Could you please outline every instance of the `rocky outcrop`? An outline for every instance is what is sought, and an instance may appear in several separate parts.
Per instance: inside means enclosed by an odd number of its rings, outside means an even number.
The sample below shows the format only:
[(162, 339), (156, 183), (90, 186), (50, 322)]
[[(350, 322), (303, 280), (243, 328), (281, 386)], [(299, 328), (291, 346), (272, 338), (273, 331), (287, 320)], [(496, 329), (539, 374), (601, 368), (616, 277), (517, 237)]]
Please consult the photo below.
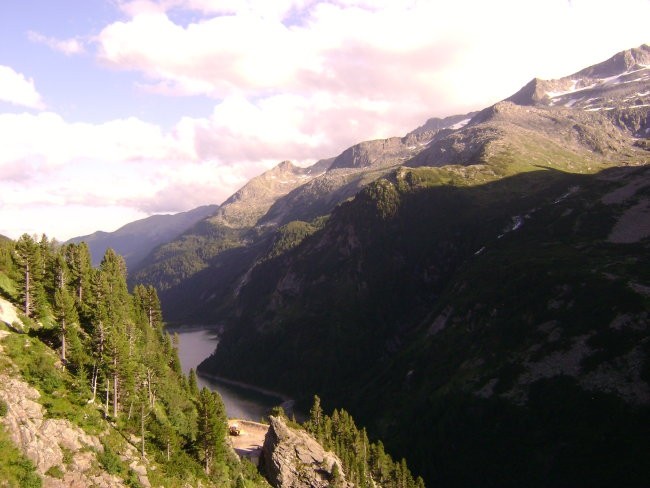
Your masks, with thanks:
[(336, 486), (349, 488), (353, 485), (346, 482), (341, 463), (337, 456), (323, 448), (318, 442), (305, 432), (293, 430), (280, 418), (270, 417), (271, 424), (264, 441), (261, 462), (270, 483), (277, 488), (325, 488), (333, 485), (335, 481), (333, 471), (338, 470), (339, 478)]
[[(0, 399), (7, 404), (7, 414), (0, 419), (0, 426), (4, 428), (13, 442), (24, 455), (33, 462), (38, 473), (43, 478), (43, 488), (83, 488), (88, 487), (109, 488), (126, 486), (123, 480), (100, 469), (97, 454), (103, 451), (103, 447), (98, 437), (87, 433), (67, 420), (48, 418), (45, 410), (39, 402), (41, 393), (17, 377), (15, 367), (8, 367), (0, 376)], [(134, 460), (131, 467), (138, 477), (140, 484), (144, 487), (150, 487), (145, 467)], [(0, 341), (11, 332), (0, 331)], [(0, 343), (0, 356), (6, 359)], [(54, 471), (60, 473), (55, 477), (50, 475)], [(132, 459), (137, 455), (133, 452)]]
[(23, 325), (19, 318), (18, 319), (17, 313), (13, 305), (12, 305), (5, 299), (0, 297), (0, 321), (5, 323), (8, 327), (22, 330)]
[(283, 161), (273, 168), (254, 178), (224, 202), (214, 216), (207, 220), (214, 225), (221, 225), (233, 228), (245, 228), (254, 226), (257, 222), (277, 199), (298, 187), (303, 185), (325, 172), (331, 163), (329, 159), (320, 161), (309, 167), (304, 168), (296, 166), (289, 161)]

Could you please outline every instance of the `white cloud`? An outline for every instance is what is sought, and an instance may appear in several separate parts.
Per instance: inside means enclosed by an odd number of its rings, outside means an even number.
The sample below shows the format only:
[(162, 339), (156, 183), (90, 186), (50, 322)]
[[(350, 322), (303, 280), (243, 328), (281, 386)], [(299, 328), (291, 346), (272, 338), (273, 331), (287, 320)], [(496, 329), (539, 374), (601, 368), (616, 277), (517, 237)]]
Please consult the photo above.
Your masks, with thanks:
[[(647, 32), (650, 4), (647, 0), (506, 0), (484, 1), (392, 0), (137, 0), (117, 2), (126, 18), (105, 26), (92, 41), (102, 65), (137, 74), (136, 87), (148, 93), (177, 97), (200, 95), (211, 97), (214, 107), (209, 117), (180, 119), (170, 131), (133, 117), (98, 124), (72, 123), (55, 113), (0, 115), (3, 150), (0, 154), (0, 189), (4, 231), (9, 232), (8, 208), (27, 219), (39, 214), (33, 209), (74, 207), (74, 215), (87, 217), (97, 208), (96, 227), (110, 230), (119, 214), (122, 224), (149, 213), (186, 210), (205, 203), (219, 203), (255, 175), (284, 159), (310, 161), (336, 155), (347, 147), (362, 140), (404, 134), (432, 116), (444, 116), (480, 108), (510, 95), (535, 76), (547, 78), (563, 76), (612, 56), (615, 52), (650, 41)], [(5, 67), (0, 67), (0, 99), (32, 108), (44, 108), (33, 81)], [(70, 54), (83, 51), (84, 44), (75, 37), (62, 41), (31, 32), (30, 39)], [(5, 89), (2, 78), (12, 80)], [(112, 220), (105, 219), (112, 207)]]
[(27, 78), (22, 74), (14, 71), (11, 67), (0, 65), (0, 101), (5, 101), (20, 106), (36, 109), (44, 109), (45, 106), (41, 96), (37, 91), (31, 78)]
[(27, 34), (29, 40), (33, 42), (43, 44), (56, 51), (62, 52), (63, 54), (68, 55), (80, 54), (85, 52), (83, 42), (76, 38), (64, 39), (58, 39), (45, 36), (37, 32), (29, 31)]
[[(484, 77), (507, 81), (512, 74), (529, 78), (550, 73), (559, 76), (574, 68), (581, 58), (596, 61), (614, 53), (612, 46), (621, 49), (637, 45), (647, 40), (644, 20), (650, 12), (650, 4), (645, 0), (628, 0), (625, 8), (610, 1), (548, 0), (478, 2), (469, 0), (450, 2), (423, 0), (373, 2), (362, 0), (268, 2), (260, 0), (213, 2), (205, 0), (169, 0), (160, 2), (140, 1), (127, 3), (132, 19), (106, 26), (98, 38), (101, 59), (115, 67), (142, 71), (156, 80), (177, 88), (179, 94), (197, 93), (222, 98), (237, 92), (253, 98), (283, 91), (303, 93), (321, 89), (346, 93), (369, 89), (376, 97), (389, 98), (415, 91), (426, 101), (432, 101), (438, 93), (429, 88), (439, 80), (450, 93), (460, 75), (470, 74), (474, 80), (473, 100), (489, 96), (495, 85), (482, 83)], [(169, 14), (179, 8), (191, 8), (203, 12), (203, 18), (186, 26), (174, 23)], [(300, 19), (301, 23), (291, 24), (292, 16)], [(458, 99), (468, 94), (453, 94)]]
[(0, 114), (0, 131), (3, 135), (3, 149), (0, 153), (0, 168), (28, 161), (42, 170), (65, 165), (78, 159), (120, 161), (179, 159), (191, 160), (195, 158), (193, 143), (176, 134), (165, 134), (159, 126), (143, 122), (135, 117), (110, 121), (102, 124), (68, 123), (60, 116), (51, 112), (42, 112), (38, 114)]
[[(0, 232), (16, 238), (24, 232), (45, 232), (62, 240), (96, 230), (112, 230), (130, 221), (153, 213), (182, 211), (209, 203), (220, 203), (251, 178), (278, 162), (265, 159), (253, 159), (242, 153), (227, 163), (220, 157), (223, 152), (218, 134), (210, 135), (211, 141), (204, 149), (199, 147), (208, 137), (205, 131), (217, 126), (217, 119), (182, 119), (170, 132), (135, 118), (113, 120), (102, 124), (70, 123), (55, 113), (44, 112), (37, 114), (0, 114), (0, 131), (3, 135), (3, 150), (0, 154), (0, 211), (3, 215)], [(199, 150), (204, 151), (202, 157), (198, 157)], [(74, 220), (83, 217), (86, 221)]]
[(102, 207), (74, 205), (41, 204), (31, 203), (17, 206), (2, 205), (3, 218), (0, 224), (0, 234), (16, 239), (24, 233), (40, 235), (44, 233), (49, 237), (64, 241), (72, 237), (90, 234), (101, 229), (112, 231), (129, 222), (144, 218), (147, 214), (128, 207), (112, 206)]

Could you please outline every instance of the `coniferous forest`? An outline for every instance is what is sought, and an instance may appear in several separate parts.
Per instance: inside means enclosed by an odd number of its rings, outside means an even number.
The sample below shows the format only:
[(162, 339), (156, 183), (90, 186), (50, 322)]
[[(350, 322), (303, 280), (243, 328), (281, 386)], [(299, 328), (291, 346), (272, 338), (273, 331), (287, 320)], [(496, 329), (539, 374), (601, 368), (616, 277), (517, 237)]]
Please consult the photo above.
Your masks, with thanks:
[(303, 424), (307, 431), (314, 436), (325, 449), (333, 452), (340, 458), (349, 482), (360, 488), (371, 488), (379, 485), (385, 488), (424, 488), (424, 480), (420, 477), (414, 478), (407, 465), (406, 460), (396, 461), (386, 453), (382, 441), (370, 442), (366, 430), (357, 427), (351, 415), (343, 409), (333, 411), (331, 415), (326, 415), (321, 406), (320, 398), (315, 396), (308, 420)]
[[(84, 242), (61, 245), (43, 235), (40, 240), (26, 234), (16, 241), (0, 240), (0, 295), (18, 306), (20, 323), (11, 325), (15, 332), (3, 340), (3, 349), (20, 370), (23, 377), (38, 389), (49, 416), (70, 420), (87, 432), (102, 437), (103, 450), (97, 457), (103, 469), (125, 479), (129, 486), (140, 486), (133, 472), (121, 457), (126, 442), (137, 448), (137, 455), (157, 468), (148, 472), (150, 480), (164, 486), (206, 485), (243, 487), (270, 486), (249, 461), (240, 461), (228, 443), (226, 408), (219, 394), (204, 388), (199, 391), (195, 371), (184, 377), (177, 352), (177, 339), (165, 332), (160, 303), (154, 286), (137, 285), (128, 292), (126, 266), (122, 257), (109, 248), (98, 267), (92, 267), (89, 249)], [(331, 487), (341, 486), (343, 476), (357, 487), (424, 488), (423, 478), (414, 478), (404, 460), (395, 461), (384, 450), (382, 442), (370, 442), (365, 430), (357, 427), (352, 417), (344, 410), (336, 410), (330, 415), (325, 414), (316, 395), (308, 421), (301, 425), (293, 423), (293, 428), (306, 430), (327, 450), (334, 452), (341, 460), (345, 474), (334, 473)], [(17, 480), (17, 486), (41, 486), (40, 478), (34, 474), (34, 466), (17, 452), (0, 463), (0, 478)], [(3, 432), (0, 428), (0, 445), (9, 448)], [(276, 413), (284, 414), (280, 406)]]
[[(102, 434), (103, 452), (99, 458), (104, 469), (129, 480), (129, 469), (118, 457), (125, 439), (137, 448), (142, 457), (156, 463), (158, 482), (165, 486), (181, 486), (191, 480), (223, 486), (245, 482), (246, 487), (265, 483), (252, 466), (243, 465), (227, 446), (227, 417), (220, 395), (206, 389), (200, 390), (182, 373), (174, 338), (164, 331), (160, 304), (154, 287), (138, 285), (129, 293), (126, 282), (126, 267), (123, 259), (112, 250), (107, 250), (99, 267), (93, 268), (86, 243), (60, 245), (44, 236), (39, 240), (26, 234), (16, 241), (4, 240), (0, 244), (0, 289), (4, 298), (18, 305), (23, 325), (14, 324), (14, 328), (25, 334), (14, 334), (4, 341), (5, 352), (19, 367), (24, 377), (39, 390), (49, 415), (73, 421), (91, 434)], [(47, 346), (57, 352), (57, 356), (47, 354)], [(110, 426), (109, 435), (104, 435), (107, 421)]]

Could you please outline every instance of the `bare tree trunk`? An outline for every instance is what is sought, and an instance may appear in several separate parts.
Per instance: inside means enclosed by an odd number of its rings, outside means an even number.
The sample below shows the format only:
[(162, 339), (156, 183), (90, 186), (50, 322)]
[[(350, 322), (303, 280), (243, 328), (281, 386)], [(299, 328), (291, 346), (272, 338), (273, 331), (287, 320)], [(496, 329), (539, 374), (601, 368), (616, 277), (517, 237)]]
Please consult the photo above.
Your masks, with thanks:
[(105, 413), (106, 417), (108, 417), (109, 401), (110, 381), (110, 380), (108, 377), (106, 380), (106, 396)]
[(145, 424), (144, 407), (144, 402), (141, 402), (141, 453), (143, 460), (145, 457), (145, 432), (144, 428)]
[(92, 392), (92, 396), (91, 403), (94, 403), (96, 398), (97, 387), (98, 377), (98, 368), (97, 363), (96, 361), (93, 365), (93, 370), (91, 382)]
[(31, 304), (30, 285), (30, 268), (29, 263), (26, 259), (25, 276), (25, 289), (24, 308), (24, 312), (27, 317), (31, 316), (30, 315)]
[(113, 380), (113, 414), (114, 418), (117, 418), (118, 412), (118, 384), (117, 361), (117, 356), (114, 357), (114, 362), (113, 367), (114, 365)]
[(149, 367), (147, 370), (147, 382), (148, 392), (149, 402), (152, 409), (154, 405), (154, 397), (151, 386), (152, 382), (152, 371)]
[(63, 318), (61, 324), (61, 341), (62, 345), (61, 348), (61, 358), (64, 369), (65, 368), (66, 358), (66, 340), (65, 336), (66, 330), (66, 325), (65, 318)]

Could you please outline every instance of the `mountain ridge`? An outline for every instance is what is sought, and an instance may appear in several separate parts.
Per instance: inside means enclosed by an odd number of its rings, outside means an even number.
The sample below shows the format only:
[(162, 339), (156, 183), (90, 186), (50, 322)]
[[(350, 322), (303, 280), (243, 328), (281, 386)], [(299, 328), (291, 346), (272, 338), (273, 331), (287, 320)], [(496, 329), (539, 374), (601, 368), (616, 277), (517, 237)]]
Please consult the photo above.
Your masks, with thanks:
[[(622, 73), (587, 90), (548, 95), (537, 100), (510, 98), (480, 111), (458, 129), (437, 131), (412, 158), (391, 167), (332, 210), (324, 224), (279, 255), (253, 263), (237, 290), (219, 309), (223, 332), (217, 350), (198, 369), (305, 395), (316, 393), (350, 410), (401, 455), (415, 456), (415, 468), (431, 486), (605, 486), (612, 483), (640, 487), (650, 476), (641, 459), (650, 453), (642, 440), (648, 429), (633, 430), (650, 419), (648, 325), (650, 276), (642, 265), (650, 244), (647, 222), (650, 154), (646, 146), (650, 114), (644, 98), (650, 86), (644, 67), (640, 72)], [(256, 357), (255, 365), (243, 362), (242, 357)]]
[(134, 267), (156, 247), (172, 239), (202, 219), (216, 212), (218, 205), (204, 205), (188, 211), (175, 214), (155, 215), (126, 224), (115, 231), (111, 232), (98, 231), (89, 235), (71, 238), (66, 243), (75, 243), (86, 242), (91, 253), (93, 265), (98, 266), (107, 248), (112, 248), (117, 252), (124, 256), (128, 268)]

